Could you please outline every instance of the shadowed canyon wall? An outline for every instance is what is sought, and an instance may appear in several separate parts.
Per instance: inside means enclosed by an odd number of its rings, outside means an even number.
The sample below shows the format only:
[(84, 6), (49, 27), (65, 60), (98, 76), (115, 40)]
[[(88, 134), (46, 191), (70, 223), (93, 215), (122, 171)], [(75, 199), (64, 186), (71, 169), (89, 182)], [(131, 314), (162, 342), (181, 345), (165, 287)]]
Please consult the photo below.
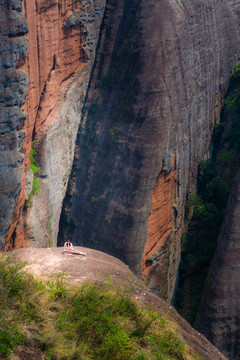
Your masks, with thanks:
[(240, 290), (239, 280), (240, 274), (240, 268), (239, 264), (240, 252), (239, 242), (240, 236), (240, 170), (239, 170), (234, 183), (226, 212), (223, 228), (219, 237), (217, 251), (213, 261), (209, 272), (207, 285), (204, 292), (198, 320), (197, 327), (228, 359), (239, 359), (240, 355), (240, 338), (239, 334), (240, 314), (239, 294)]
[(84, 122), (79, 131), (76, 157), (67, 197), (63, 208), (59, 244), (70, 236), (76, 244), (92, 247), (108, 252), (122, 259), (139, 275), (143, 268), (143, 277), (155, 292), (168, 299), (172, 296), (178, 267), (181, 247), (180, 242), (183, 227), (184, 205), (188, 193), (195, 191), (198, 161), (208, 156), (213, 126), (218, 119), (223, 94), (233, 67), (239, 55), (239, 42), (237, 25), (226, 1), (163, 1), (109, 0), (103, 23), (96, 60), (84, 113)]
[(239, 278), (240, 264), (239, 266), (240, 246), (240, 163), (239, 159), (240, 141), (240, 63), (238, 62), (233, 72), (229, 85), (225, 100), (225, 105), (222, 112), (221, 125), (223, 128), (221, 139), (224, 152), (232, 156), (228, 159), (223, 156), (224, 163), (219, 168), (224, 179), (230, 178), (231, 182), (234, 181), (225, 214), (224, 223), (218, 238), (217, 249), (212, 261), (202, 297), (197, 326), (229, 359), (236, 360), (240, 358), (240, 346), (239, 333), (240, 315), (239, 295), (240, 289)]

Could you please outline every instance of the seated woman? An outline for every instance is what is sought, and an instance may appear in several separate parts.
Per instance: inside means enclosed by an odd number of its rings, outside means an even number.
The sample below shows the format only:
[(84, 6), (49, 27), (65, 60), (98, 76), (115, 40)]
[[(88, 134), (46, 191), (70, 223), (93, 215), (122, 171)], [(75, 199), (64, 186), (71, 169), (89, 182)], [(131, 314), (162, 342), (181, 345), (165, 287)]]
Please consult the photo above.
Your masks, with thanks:
[(73, 247), (72, 243), (68, 240), (66, 243), (65, 241), (64, 248), (70, 249), (73, 249)]
[(86, 253), (79, 250), (74, 249), (72, 243), (68, 240), (69, 241), (65, 242), (64, 247), (64, 254), (71, 255), (82, 255), (86, 256)]
[(69, 241), (65, 242), (64, 247), (64, 254), (68, 254), (71, 255), (71, 251), (73, 250), (73, 246), (71, 242), (68, 240)]

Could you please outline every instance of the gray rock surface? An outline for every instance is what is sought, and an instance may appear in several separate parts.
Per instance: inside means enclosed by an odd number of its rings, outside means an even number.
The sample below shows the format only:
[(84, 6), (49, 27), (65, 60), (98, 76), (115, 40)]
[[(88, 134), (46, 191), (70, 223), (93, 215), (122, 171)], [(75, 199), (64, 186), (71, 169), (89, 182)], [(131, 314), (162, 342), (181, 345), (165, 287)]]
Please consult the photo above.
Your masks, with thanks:
[(24, 102), (28, 85), (28, 75), (24, 72), (17, 70), (26, 55), (28, 47), (28, 39), (24, 36), (28, 31), (28, 27), (25, 16), (22, 12), (22, 1), (10, 1), (0, 1), (0, 155), (0, 249), (3, 247), (7, 231), (11, 229), (15, 220), (14, 216), (14, 212), (17, 200), (22, 188), (22, 184), (21, 165), (24, 157), (22, 153), (22, 146), (24, 135), (24, 124), (27, 114), (22, 111), (21, 107)]

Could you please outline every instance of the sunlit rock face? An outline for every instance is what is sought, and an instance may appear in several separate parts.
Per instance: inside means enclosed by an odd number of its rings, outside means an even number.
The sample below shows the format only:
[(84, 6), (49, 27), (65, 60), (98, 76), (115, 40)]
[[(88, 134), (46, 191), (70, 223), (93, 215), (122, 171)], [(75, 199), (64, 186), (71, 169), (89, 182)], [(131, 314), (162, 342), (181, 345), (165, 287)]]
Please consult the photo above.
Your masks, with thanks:
[(143, 277), (154, 291), (167, 299), (172, 297), (180, 255), (180, 240), (183, 228), (184, 206), (187, 195), (195, 190), (198, 161), (208, 156), (213, 126), (218, 119), (223, 95), (233, 67), (239, 55), (239, 42), (237, 21), (227, 1), (162, 1), (110, 0), (105, 13), (96, 60), (84, 113), (84, 122), (80, 129), (77, 146), (78, 150), (74, 165), (74, 171), (68, 198), (63, 209), (60, 243), (69, 235), (76, 244), (100, 249), (121, 258), (138, 274), (142, 272)]

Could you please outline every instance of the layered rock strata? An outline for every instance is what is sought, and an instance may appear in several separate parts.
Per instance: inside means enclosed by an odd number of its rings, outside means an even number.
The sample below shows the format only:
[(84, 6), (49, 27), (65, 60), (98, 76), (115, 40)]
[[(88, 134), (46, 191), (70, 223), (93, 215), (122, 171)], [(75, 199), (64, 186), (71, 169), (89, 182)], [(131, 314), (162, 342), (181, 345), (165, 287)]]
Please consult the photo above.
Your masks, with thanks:
[(239, 335), (240, 313), (240, 305), (239, 301), (240, 285), (239, 281), (240, 275), (240, 265), (239, 265), (240, 251), (240, 169), (237, 174), (227, 208), (223, 228), (219, 237), (217, 250), (214, 258), (212, 262), (203, 296), (198, 320), (197, 327), (228, 359), (240, 359), (240, 339)]
[(7, 235), (7, 242), (12, 235), (17, 224), (22, 209), (23, 189), (23, 181), (22, 176), (24, 155), (23, 154), (23, 141), (25, 134), (24, 124), (27, 114), (21, 110), (26, 95), (28, 84), (28, 77), (27, 73), (19, 70), (20, 65), (24, 62), (28, 47), (28, 39), (25, 35), (28, 31), (28, 27), (26, 19), (22, 11), (22, 1), (11, 0), (7, 1), (0, 1), (0, 150), (1, 154), (0, 161), (0, 250), (6, 241), (6, 233)]
[(84, 125), (80, 129), (78, 141), (78, 152), (74, 168), (75, 178), (69, 191), (72, 195), (70, 202), (66, 201), (62, 214), (63, 224), (61, 234), (72, 235), (76, 244), (97, 248), (121, 258), (139, 275), (141, 274), (141, 258), (144, 278), (155, 292), (168, 299), (172, 297), (181, 249), (180, 242), (183, 225), (185, 201), (189, 193), (195, 190), (197, 165), (200, 160), (208, 156), (213, 126), (218, 119), (222, 97), (232, 69), (239, 55), (239, 43), (237, 24), (226, 1), (182, 1), (108, 0), (96, 60), (85, 110)]

